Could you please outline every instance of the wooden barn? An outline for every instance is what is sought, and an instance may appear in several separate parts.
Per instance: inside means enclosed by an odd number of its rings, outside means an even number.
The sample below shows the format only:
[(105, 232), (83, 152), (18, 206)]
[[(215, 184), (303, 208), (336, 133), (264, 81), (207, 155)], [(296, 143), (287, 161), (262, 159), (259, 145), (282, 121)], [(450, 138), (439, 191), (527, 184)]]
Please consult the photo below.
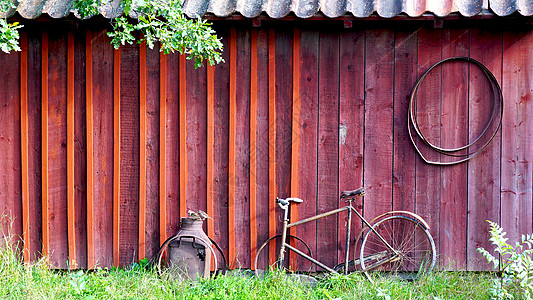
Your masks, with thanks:
[[(0, 207), (3, 231), (20, 237), (24, 260), (33, 261), (44, 253), (55, 268), (88, 268), (127, 265), (154, 254), (165, 239), (175, 233), (180, 219), (189, 209), (206, 211), (212, 218), (204, 230), (223, 248), (232, 268), (250, 268), (258, 247), (281, 227), (281, 212), (274, 202), (276, 197), (296, 196), (305, 200), (290, 211), (293, 220), (341, 206), (340, 191), (366, 186), (366, 197), (356, 205), (368, 219), (393, 209), (413, 211), (427, 220), (436, 244), (440, 269), (482, 270), (491, 268), (475, 250), (479, 246), (490, 248), (487, 219), (501, 223), (511, 240), (533, 231), (533, 34), (531, 2), (514, 0), (447, 0), (443, 1), (373, 0), (322, 1), (240, 0), (186, 0), (183, 8), (188, 16), (209, 18), (223, 42), (225, 64), (194, 69), (194, 63), (178, 55), (164, 55), (141, 44), (114, 50), (106, 33), (111, 18), (122, 14), (118, 0), (100, 8), (101, 15), (81, 21), (71, 12), (72, 0), (22, 1), (7, 16), (22, 23), (20, 52), (0, 55)], [(485, 65), (500, 83), (504, 100), (502, 125), (487, 148), (467, 162), (451, 166), (428, 165), (419, 157), (407, 134), (408, 99), (418, 77), (438, 60), (454, 56), (472, 57)], [(419, 87), (416, 112), (421, 130), (433, 141), (446, 148), (471, 143), (489, 120), (494, 94), (486, 77), (474, 64), (455, 62), (436, 67)], [(344, 218), (339, 216), (304, 225), (293, 232), (309, 243), (317, 258), (333, 265), (343, 260)], [(422, 148), (434, 160), (447, 161), (441, 154)]]

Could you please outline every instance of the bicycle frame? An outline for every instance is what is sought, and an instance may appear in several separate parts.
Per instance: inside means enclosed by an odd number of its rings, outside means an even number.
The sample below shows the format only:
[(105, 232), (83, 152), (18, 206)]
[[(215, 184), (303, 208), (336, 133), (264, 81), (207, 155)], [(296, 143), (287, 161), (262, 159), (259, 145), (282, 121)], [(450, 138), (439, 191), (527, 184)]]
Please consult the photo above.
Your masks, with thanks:
[[(279, 205), (284, 211), (284, 219), (282, 231), (282, 239), (278, 262), (280, 266), (283, 266), (284, 260), (285, 248), (294, 252), (320, 267), (334, 274), (338, 274), (338, 272), (313, 258), (300, 251), (286, 242), (288, 229), (297, 226), (329, 216), (340, 213), (344, 211), (348, 211), (348, 220), (346, 236), (346, 247), (344, 273), (347, 275), (348, 271), (351, 229), (352, 210), (356, 214), (366, 226), (376, 233), (380, 240), (395, 254), (388, 259), (382, 262), (379, 265), (391, 261), (397, 258), (398, 254), (396, 250), (390, 246), (388, 242), (372, 228), (371, 224), (352, 206), (353, 199), (349, 199), (349, 205), (317, 215), (301, 220), (297, 221), (293, 223), (289, 223), (288, 213), (289, 205)], [(364, 271), (377, 267), (378, 265), (376, 265), (365, 269)]]

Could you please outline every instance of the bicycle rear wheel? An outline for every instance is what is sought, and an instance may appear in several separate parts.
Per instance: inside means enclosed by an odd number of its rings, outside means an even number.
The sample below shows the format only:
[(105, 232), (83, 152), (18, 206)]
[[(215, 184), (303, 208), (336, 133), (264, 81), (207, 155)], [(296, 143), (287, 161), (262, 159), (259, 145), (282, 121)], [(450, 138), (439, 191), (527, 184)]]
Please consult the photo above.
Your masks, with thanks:
[[(362, 270), (366, 276), (370, 279), (371, 275), (386, 276), (392, 276), (404, 279), (415, 279), (425, 273), (429, 272), (433, 269), (436, 258), (436, 254), (434, 242), (428, 230), (421, 223), (414, 219), (404, 216), (392, 216), (381, 220), (372, 226), (372, 229), (367, 232), (362, 242), (360, 254), (360, 262)], [(386, 241), (394, 250), (392, 250), (383, 242)]]
[[(258, 250), (255, 258), (254, 265), (255, 275), (259, 277), (271, 268), (282, 268), (288, 271), (295, 271), (295, 269), (301, 271), (309, 271), (300, 269), (295, 261), (291, 261), (290, 250), (286, 248), (283, 266), (279, 266), (279, 255), (281, 243), (281, 235), (277, 235), (272, 237), (271, 237), (266, 241), (263, 244)], [(287, 241), (291, 241), (291, 243), (295, 248), (309, 256), (312, 257), (311, 249), (301, 238), (287, 234)], [(275, 253), (269, 255), (270, 246), (275, 244)]]

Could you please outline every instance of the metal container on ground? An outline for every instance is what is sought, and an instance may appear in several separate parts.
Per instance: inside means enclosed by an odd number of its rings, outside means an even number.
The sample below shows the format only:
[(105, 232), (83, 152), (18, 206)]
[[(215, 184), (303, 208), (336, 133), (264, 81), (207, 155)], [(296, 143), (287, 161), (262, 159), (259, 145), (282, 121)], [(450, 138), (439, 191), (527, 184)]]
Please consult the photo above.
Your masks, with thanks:
[(208, 278), (210, 274), (211, 262), (212, 253), (210, 249), (212, 245), (209, 238), (203, 230), (203, 220), (199, 220), (194, 218), (181, 218), (181, 225), (176, 237), (168, 246), (168, 267), (173, 274), (185, 279)]

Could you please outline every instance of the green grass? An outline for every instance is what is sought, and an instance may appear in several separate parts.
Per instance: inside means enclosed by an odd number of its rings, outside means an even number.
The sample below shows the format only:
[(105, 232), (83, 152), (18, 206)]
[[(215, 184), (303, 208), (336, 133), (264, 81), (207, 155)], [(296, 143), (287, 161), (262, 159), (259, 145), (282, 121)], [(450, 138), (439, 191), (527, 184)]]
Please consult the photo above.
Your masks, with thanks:
[(209, 280), (189, 281), (176, 281), (164, 276), (160, 277), (153, 271), (147, 271), (138, 265), (123, 269), (66, 272), (50, 270), (44, 260), (31, 265), (24, 265), (10, 247), (1, 247), (0, 252), (0, 299), (433, 299), (489, 299), (488, 290), (492, 277), (488, 274), (483, 274), (452, 272), (435, 272), (415, 282), (378, 279), (372, 284), (359, 274), (353, 274), (349, 276), (330, 276), (320, 280), (316, 286), (312, 287), (279, 272), (272, 272), (260, 279), (246, 275), (242, 272), (235, 272)]

